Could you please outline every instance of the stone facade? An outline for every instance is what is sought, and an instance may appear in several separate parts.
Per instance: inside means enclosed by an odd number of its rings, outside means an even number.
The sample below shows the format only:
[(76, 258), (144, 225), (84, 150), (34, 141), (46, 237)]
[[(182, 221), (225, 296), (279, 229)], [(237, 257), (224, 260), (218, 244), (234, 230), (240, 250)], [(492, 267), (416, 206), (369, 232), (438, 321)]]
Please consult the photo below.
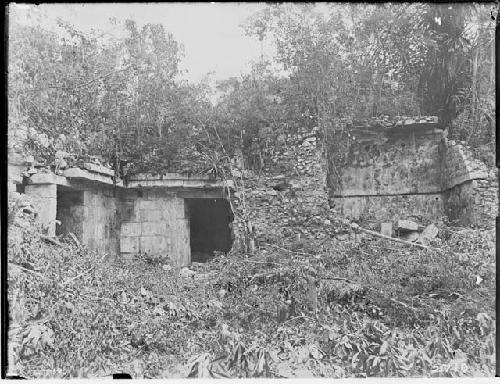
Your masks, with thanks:
[(113, 195), (113, 191), (111, 186), (98, 186), (84, 191), (83, 208), (84, 216), (82, 225), (83, 231), (81, 240), (85, 244), (101, 253), (107, 253), (111, 255), (115, 255), (120, 247), (118, 243), (119, 237), (120, 223), (117, 214), (117, 202)]
[(121, 208), (120, 253), (126, 257), (130, 257), (137, 253), (144, 253), (156, 255), (160, 254), (175, 261), (181, 265), (188, 265), (190, 261), (189, 225), (188, 218), (187, 219), (184, 199), (178, 197), (176, 193), (163, 190), (148, 189), (144, 190), (126, 190), (121, 193)]
[(29, 196), (34, 206), (37, 207), (38, 216), (41, 223), (47, 230), (47, 236), (55, 236), (56, 230), (57, 195), (57, 186), (54, 184), (37, 184), (35, 185), (27, 185), (24, 192)]
[(412, 217), (427, 221), (439, 220), (446, 216), (451, 221), (460, 225), (473, 225), (490, 229), (494, 224), (498, 205), (496, 172), (489, 172), (485, 165), (473, 157), (472, 152), (461, 143), (448, 142), (436, 124), (426, 123), (387, 128), (374, 128), (352, 129), (352, 135), (357, 138), (350, 146), (350, 151), (339, 178), (334, 172), (329, 171), (328, 177), (330, 205), (349, 217), (377, 222)]
[(185, 198), (225, 198), (224, 190), (230, 185), (202, 176), (191, 178), (180, 175), (172, 174), (166, 179), (149, 177), (132, 180), (131, 186), (125, 186), (119, 181), (113, 185), (113, 181), (109, 174), (97, 173), (88, 169), (72, 168), (64, 171), (62, 175), (41, 171), (31, 176), (25, 188), (25, 192), (37, 210), (37, 213), (49, 236), (72, 233), (84, 244), (102, 254), (119, 255), (125, 258), (131, 258), (138, 254), (146, 254), (160, 256), (177, 265), (189, 265), (191, 261), (189, 216)]

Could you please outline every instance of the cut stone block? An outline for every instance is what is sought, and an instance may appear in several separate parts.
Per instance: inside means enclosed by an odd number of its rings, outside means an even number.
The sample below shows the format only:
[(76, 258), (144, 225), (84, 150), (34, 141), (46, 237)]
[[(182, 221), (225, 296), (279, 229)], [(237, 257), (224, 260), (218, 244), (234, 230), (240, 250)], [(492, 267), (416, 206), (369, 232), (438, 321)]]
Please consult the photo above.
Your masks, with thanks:
[(421, 239), (425, 241), (431, 240), (437, 237), (439, 231), (438, 227), (434, 224), (429, 224), (424, 230), (421, 235)]
[(141, 233), (141, 224), (139, 223), (122, 223), (121, 228), (121, 232), (122, 236), (126, 237), (131, 236), (139, 236)]
[(124, 236), (120, 237), (120, 252), (123, 253), (138, 253), (139, 251), (139, 238), (137, 237), (122, 237)]
[(412, 221), (408, 220), (398, 220), (397, 226), (398, 230), (409, 231), (417, 231), (418, 229), (418, 224)]
[(392, 236), (392, 222), (383, 222), (385, 223), (381, 223), (381, 226), (380, 233), (386, 236)]
[(145, 236), (160, 235), (164, 235), (167, 229), (166, 223), (160, 222), (143, 222), (142, 225), (142, 235)]
[(140, 250), (145, 253), (152, 254), (158, 254), (167, 253), (167, 246), (165, 237), (161, 236), (142, 236), (140, 239)]
[(141, 221), (156, 222), (161, 221), (163, 217), (161, 209), (156, 209), (154, 210), (148, 209), (146, 210), (141, 210)]
[(154, 210), (159, 208), (158, 203), (155, 201), (146, 200), (142, 198), (137, 200), (137, 205), (139, 209), (144, 210)]
[(43, 184), (39, 185), (27, 185), (25, 188), (25, 193), (28, 195), (39, 198), (56, 198), (57, 196), (57, 186), (54, 184)]

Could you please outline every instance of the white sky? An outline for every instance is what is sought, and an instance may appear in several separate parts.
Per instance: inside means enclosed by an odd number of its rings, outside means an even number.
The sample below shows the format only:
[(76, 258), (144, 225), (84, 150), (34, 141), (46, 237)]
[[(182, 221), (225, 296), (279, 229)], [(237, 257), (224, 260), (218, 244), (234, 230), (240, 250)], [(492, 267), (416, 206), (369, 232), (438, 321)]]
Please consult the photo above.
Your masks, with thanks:
[[(130, 18), (136, 21), (140, 26), (146, 23), (162, 23), (167, 31), (171, 32), (179, 43), (183, 44), (185, 55), (180, 68), (188, 71), (184, 77), (191, 81), (200, 81), (208, 72), (215, 71), (214, 80), (225, 79), (232, 76), (238, 76), (249, 69), (248, 61), (260, 58), (260, 44), (256, 38), (247, 37), (240, 26), (246, 18), (256, 11), (265, 7), (264, 3), (129, 3), (86, 4), (70, 3), (68, 4), (43, 4), (39, 5), (11, 4), (11, 13), (16, 13), (23, 22), (37, 23), (49, 28), (55, 28), (55, 22), (58, 17), (69, 22), (82, 31), (98, 30), (115, 33), (119, 32), (119, 28), (115, 27), (109, 22), (109, 18), (113, 17), (120, 21)], [(264, 56), (270, 56), (274, 53), (270, 45), (264, 44)], [(29, 9), (32, 15), (33, 11), (41, 16), (29, 20), (24, 16)]]

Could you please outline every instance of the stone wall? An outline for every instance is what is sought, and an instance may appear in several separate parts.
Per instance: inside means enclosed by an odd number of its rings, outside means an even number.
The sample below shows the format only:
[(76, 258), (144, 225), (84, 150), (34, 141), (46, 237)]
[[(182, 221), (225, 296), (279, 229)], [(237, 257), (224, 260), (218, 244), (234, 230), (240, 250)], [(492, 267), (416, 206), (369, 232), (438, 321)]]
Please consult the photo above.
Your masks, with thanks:
[(7, 190), (10, 192), (16, 192), (16, 185), (22, 183), (23, 179), (23, 172), (27, 169), (27, 165), (25, 160), (23, 156), (10, 150), (8, 154), (7, 179)]
[(37, 184), (35, 185), (27, 185), (25, 188), (25, 192), (29, 197), (35, 208), (36, 206), (39, 219), (42, 225), (47, 228), (47, 236), (55, 236), (56, 230), (57, 197), (57, 186), (54, 184)]
[(84, 244), (101, 253), (107, 253), (111, 255), (117, 254), (119, 247), (119, 222), (116, 199), (113, 195), (113, 188), (110, 186), (99, 186), (84, 191), (84, 215), (82, 240)]
[(445, 201), (441, 193), (420, 195), (416, 194), (403, 195), (382, 196), (364, 196), (333, 198), (329, 201), (333, 209), (339, 208), (347, 217), (355, 218), (368, 223), (372, 221), (375, 224), (385, 221), (389, 221), (394, 222), (400, 219), (414, 218), (422, 224), (427, 224), (427, 222), (444, 216), (445, 206)]
[(326, 169), (322, 143), (315, 135), (304, 131), (300, 131), (296, 134), (290, 134), (282, 138), (282, 146), (275, 146), (270, 163), (261, 172), (248, 170), (243, 173), (244, 192), (238, 191), (232, 199), (232, 203), (236, 212), (235, 219), (236, 244), (242, 245), (241, 240), (244, 223), (241, 222), (243, 198), (244, 194), (250, 223), (255, 229), (254, 237), (256, 246), (263, 246), (267, 243), (275, 245), (277, 241), (290, 242), (301, 238), (312, 239), (326, 239), (333, 235), (337, 229), (332, 224), (333, 218), (328, 205), (328, 198), (326, 186)]
[(443, 186), (446, 205), (445, 210), (450, 221), (459, 225), (471, 225), (484, 228), (493, 228), (498, 211), (498, 179), (496, 170), (488, 170), (487, 166), (473, 157), (472, 151), (463, 144), (452, 141), (443, 141), (442, 145), (445, 156), (443, 164)]
[(343, 169), (341, 178), (342, 188), (341, 194), (345, 196), (376, 195), (390, 195), (428, 193), (435, 193), (440, 191), (440, 185), (441, 181), (439, 169), (439, 140), (427, 139), (420, 137), (414, 145), (403, 139), (377, 145), (373, 144), (354, 145), (351, 165)]
[(391, 221), (408, 217), (418, 218), (422, 221), (438, 220), (444, 216), (448, 217), (450, 221), (460, 225), (474, 225), (482, 227), (493, 227), (498, 208), (497, 181), (496, 171), (489, 171), (486, 165), (474, 158), (472, 151), (462, 143), (448, 142), (440, 130), (429, 127), (423, 129), (375, 130), (356, 132), (358, 139), (352, 143), (345, 165), (341, 171), (340, 184), (336, 173), (329, 171), (328, 177), (330, 206), (349, 217), (370, 222)]
[(122, 190), (120, 208), (121, 225), (120, 234), (120, 252), (126, 258), (138, 253), (146, 253), (152, 255), (162, 255), (178, 265), (188, 265), (190, 260), (189, 224), (183, 198), (177, 197), (176, 193), (158, 189), (133, 190)]
[(444, 204), (441, 194), (441, 131), (433, 128), (426, 127), (422, 129), (386, 130), (370, 130), (369, 135), (365, 132), (356, 132), (353, 136), (358, 137), (350, 146), (348, 155), (345, 161), (345, 166), (341, 168), (340, 185), (336, 173), (329, 170), (328, 177), (330, 206), (350, 218), (379, 221), (412, 216), (424, 216), (436, 219), (443, 215)]
[(449, 141), (443, 140), (441, 143), (441, 147), (444, 154), (443, 158), (442, 175), (442, 190), (446, 190), (467, 181), (488, 178), (488, 169), (486, 165), (480, 161), (474, 158), (472, 151), (466, 147), (463, 143), (458, 143), (454, 141)]

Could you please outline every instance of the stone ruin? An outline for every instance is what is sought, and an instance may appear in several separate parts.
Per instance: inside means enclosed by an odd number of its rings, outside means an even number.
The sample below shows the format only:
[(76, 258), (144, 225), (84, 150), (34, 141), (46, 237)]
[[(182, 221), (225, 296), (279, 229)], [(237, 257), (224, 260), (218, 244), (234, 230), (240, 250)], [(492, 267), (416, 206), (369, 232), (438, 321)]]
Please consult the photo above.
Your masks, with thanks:
[(26, 165), (22, 164), (9, 164), (9, 190), (26, 194), (36, 208), (40, 220), (50, 237), (72, 233), (81, 243), (99, 252), (130, 259), (137, 254), (161, 255), (180, 267), (195, 261), (205, 261), (215, 251), (227, 252), (231, 249), (233, 238), (230, 225), (234, 218), (226, 196), (226, 191), (230, 184), (204, 175), (189, 176), (173, 173), (155, 177), (145, 174), (136, 176), (125, 185), (121, 180), (113, 181), (114, 171), (106, 167), (89, 163), (83, 168), (72, 168), (63, 170), (58, 174), (42, 169), (27, 169), (30, 177), (26, 177)]
[(498, 207), (498, 183), (496, 170), (488, 170), (487, 166), (474, 158), (469, 148), (465, 144), (447, 140), (446, 133), (440, 128), (436, 116), (387, 122), (370, 121), (364, 124), (351, 124), (350, 133), (353, 138), (348, 156), (347, 165), (341, 169), (340, 184), (336, 174), (329, 172), (328, 179), (330, 204), (348, 217), (378, 222), (395, 221), (412, 217), (418, 219), (439, 220), (445, 217), (454, 224), (487, 228), (494, 228)]
[[(100, 252), (129, 259), (140, 253), (167, 257), (173, 263), (180, 266), (206, 261), (214, 251), (227, 252), (234, 247), (241, 247), (243, 228), (250, 223), (252, 236), (259, 241), (272, 243), (276, 238), (304, 238), (327, 239), (339, 236), (336, 222), (340, 213), (349, 219), (362, 220), (380, 227), (381, 223), (407, 219), (431, 222), (446, 217), (457, 224), (493, 228), (497, 213), (498, 185), (495, 171), (489, 171), (485, 165), (473, 159), (471, 151), (462, 144), (447, 140), (436, 119), (431, 117), (382, 124), (378, 122), (351, 126), (350, 133), (352, 137), (346, 164), (341, 170), (340, 178), (332, 173), (327, 165), (333, 149), (324, 144), (318, 131), (312, 133), (301, 130), (294, 134), (282, 135), (282, 146), (272, 151), (271, 162), (260, 173), (236, 168), (234, 177), (244, 180), (245, 191), (238, 190), (232, 181), (217, 180), (205, 175), (166, 174), (159, 177), (144, 174), (136, 176), (125, 185), (121, 180), (113, 181), (114, 170), (88, 162), (83, 168), (69, 168), (56, 173), (28, 166), (20, 159), (9, 155), (9, 190), (24, 193), (30, 197), (49, 236), (71, 233), (82, 243)], [(249, 223), (241, 223), (243, 199), (248, 210)]]

